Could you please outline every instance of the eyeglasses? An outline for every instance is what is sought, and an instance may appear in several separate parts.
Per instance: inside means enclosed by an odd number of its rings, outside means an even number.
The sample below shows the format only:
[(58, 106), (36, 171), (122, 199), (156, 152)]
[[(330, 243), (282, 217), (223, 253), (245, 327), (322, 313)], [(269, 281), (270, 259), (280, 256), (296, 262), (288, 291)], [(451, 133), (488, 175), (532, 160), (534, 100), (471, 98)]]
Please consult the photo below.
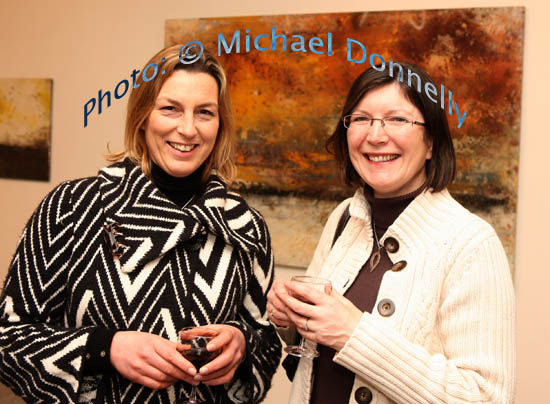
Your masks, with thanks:
[(344, 126), (349, 129), (362, 128), (360, 129), (366, 130), (373, 125), (373, 122), (377, 120), (381, 122), (381, 126), (389, 133), (395, 133), (403, 130), (409, 125), (414, 126), (412, 125), (427, 126), (424, 122), (415, 121), (399, 116), (392, 116), (381, 118), (371, 118), (362, 114), (351, 114), (343, 117), (342, 119)]

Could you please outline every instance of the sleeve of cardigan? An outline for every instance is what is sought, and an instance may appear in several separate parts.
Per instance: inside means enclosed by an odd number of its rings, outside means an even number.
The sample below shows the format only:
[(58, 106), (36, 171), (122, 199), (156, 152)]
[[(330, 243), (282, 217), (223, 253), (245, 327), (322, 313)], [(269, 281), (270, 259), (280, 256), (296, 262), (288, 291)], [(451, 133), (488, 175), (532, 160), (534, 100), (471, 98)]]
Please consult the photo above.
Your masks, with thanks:
[(67, 266), (70, 261), (73, 236), (71, 217), (71, 200), (70, 183), (63, 183), (54, 189), (41, 203), (30, 219), (21, 237), (8, 274), (0, 300), (0, 380), (28, 402), (76, 402), (77, 398), (82, 362), (91, 328), (67, 329), (63, 325), (66, 291)]
[(246, 356), (233, 381), (226, 385), (229, 398), (235, 403), (257, 403), (263, 400), (271, 385), (271, 380), (278, 367), (281, 355), (281, 343), (273, 326), (268, 320), (266, 308), (267, 294), (272, 284), (274, 275), (274, 261), (269, 233), (264, 220), (257, 212), (252, 212), (259, 237), (259, 249), (254, 259), (253, 275), (248, 282), (248, 290), (243, 303), (237, 314), (237, 321), (231, 321), (226, 323), (235, 326), (243, 332), (246, 340)]
[(442, 346), (434, 353), (406, 338), (398, 331), (389, 327), (381, 318), (365, 313), (354, 333), (342, 350), (334, 357), (335, 361), (351, 370), (395, 402), (404, 404), (447, 403), (490, 403), (509, 404), (513, 402), (515, 379), (515, 300), (508, 263), (503, 248), (494, 232), (491, 228), (484, 239), (473, 237), (451, 267), (443, 283), (436, 327)]

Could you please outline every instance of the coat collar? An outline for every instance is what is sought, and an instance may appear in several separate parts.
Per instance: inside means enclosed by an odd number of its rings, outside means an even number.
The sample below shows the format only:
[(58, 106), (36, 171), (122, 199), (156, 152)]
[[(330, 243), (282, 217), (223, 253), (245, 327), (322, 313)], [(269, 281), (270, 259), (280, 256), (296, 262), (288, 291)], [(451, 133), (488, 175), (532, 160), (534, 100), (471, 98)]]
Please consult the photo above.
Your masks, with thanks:
[(224, 182), (215, 175), (210, 176), (203, 192), (190, 204), (182, 209), (169, 200), (142, 171), (140, 167), (126, 159), (101, 170), (98, 175), (100, 195), (105, 222), (104, 226), (106, 238), (120, 246), (120, 252), (118, 259), (122, 271), (128, 273), (145, 264), (162, 256), (178, 244), (210, 232), (217, 236), (222, 237), (225, 242), (248, 252), (257, 252), (258, 248), (254, 223), (250, 209), (240, 197), (228, 193)]

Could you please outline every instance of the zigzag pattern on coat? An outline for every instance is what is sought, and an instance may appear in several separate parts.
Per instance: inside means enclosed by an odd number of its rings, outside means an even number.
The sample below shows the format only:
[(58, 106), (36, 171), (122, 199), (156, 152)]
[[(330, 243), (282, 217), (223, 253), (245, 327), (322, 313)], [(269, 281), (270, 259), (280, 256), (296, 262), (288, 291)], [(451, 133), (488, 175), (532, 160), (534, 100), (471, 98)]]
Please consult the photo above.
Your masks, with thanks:
[[(95, 327), (151, 332), (176, 341), (177, 329), (189, 325), (220, 323), (232, 324), (242, 330), (247, 340), (247, 360), (226, 390), (200, 385), (200, 395), (209, 402), (256, 402), (264, 397), (280, 357), (280, 343), (266, 316), (265, 295), (273, 279), (273, 260), (268, 232), (262, 217), (237, 196), (227, 192), (224, 184), (215, 176), (210, 178), (203, 193), (188, 207), (180, 209), (165, 197), (138, 167), (126, 160), (102, 170), (99, 176), (61, 184), (47, 196), (32, 216), (19, 242), (0, 302), (0, 380), (30, 402), (76, 402), (88, 336)], [(168, 403), (173, 401), (177, 392), (173, 389), (154, 391), (128, 381), (115, 373), (104, 376), (98, 384), (106, 393), (102, 403), (130, 402)], [(119, 259), (113, 259), (109, 244), (104, 240), (106, 223), (117, 223), (121, 235), (115, 236), (124, 246)], [(177, 382), (174, 388), (188, 390), (189, 386)]]

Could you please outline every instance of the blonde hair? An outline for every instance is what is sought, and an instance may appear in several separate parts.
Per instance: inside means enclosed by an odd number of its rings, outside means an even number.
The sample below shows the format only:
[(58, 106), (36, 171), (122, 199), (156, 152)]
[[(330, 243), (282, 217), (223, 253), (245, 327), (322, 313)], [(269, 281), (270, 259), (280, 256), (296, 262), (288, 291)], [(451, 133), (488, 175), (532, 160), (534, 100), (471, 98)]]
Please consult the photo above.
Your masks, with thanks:
[[(145, 64), (141, 74), (136, 80), (136, 87), (132, 89), (128, 101), (125, 134), (125, 151), (110, 153), (105, 156), (108, 161), (115, 162), (127, 157), (140, 166), (146, 176), (151, 177), (151, 158), (145, 140), (144, 124), (152, 110), (157, 97), (163, 85), (173, 72), (180, 69), (192, 72), (203, 72), (212, 76), (218, 84), (218, 97), (219, 127), (214, 148), (205, 162), (202, 177), (204, 183), (213, 169), (225, 183), (230, 184), (236, 173), (234, 158), (235, 141), (234, 136), (234, 124), (225, 71), (219, 62), (210, 52), (205, 49), (200, 57), (193, 63), (184, 64), (180, 58), (188, 62), (184, 57), (184, 49), (182, 45), (174, 45), (160, 51)], [(144, 69), (153, 63), (158, 66), (157, 75), (149, 81), (143, 81)], [(152, 76), (149, 72), (145, 76)]]

